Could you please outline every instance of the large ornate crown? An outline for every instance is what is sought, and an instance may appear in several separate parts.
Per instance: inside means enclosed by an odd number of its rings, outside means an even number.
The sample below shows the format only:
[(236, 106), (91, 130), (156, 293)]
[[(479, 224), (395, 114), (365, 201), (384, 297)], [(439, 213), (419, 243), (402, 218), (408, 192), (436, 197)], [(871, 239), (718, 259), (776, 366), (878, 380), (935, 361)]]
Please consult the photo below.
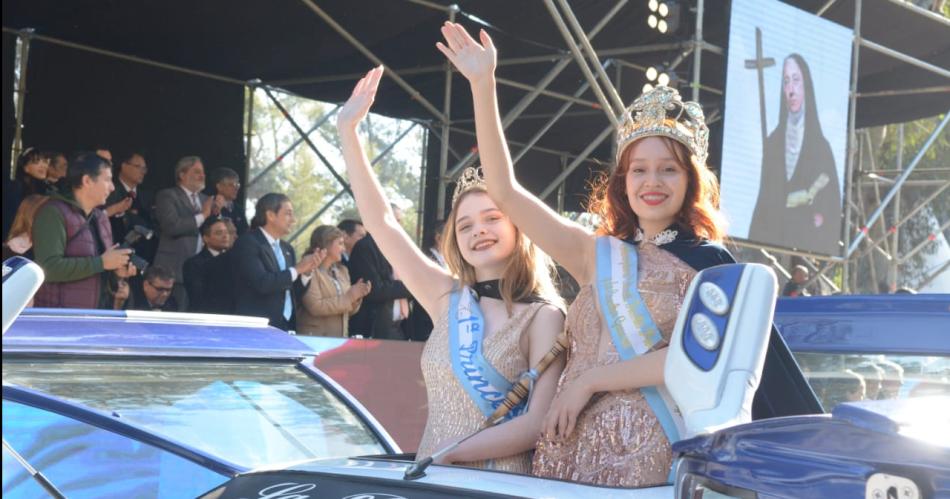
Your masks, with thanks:
[(638, 97), (624, 115), (624, 120), (618, 131), (617, 146), (617, 156), (618, 164), (621, 155), (626, 147), (635, 140), (651, 136), (662, 136), (671, 138), (687, 146), (700, 165), (705, 164), (708, 154), (708, 144), (709, 130), (705, 123), (704, 113), (699, 103), (693, 101), (683, 102), (678, 90), (665, 86), (659, 86)]
[(457, 181), (456, 184), (452, 199), (452, 204), (454, 205), (462, 194), (474, 188), (478, 188), (487, 190), (487, 187), (483, 177), (481, 167), (470, 166), (465, 169)]

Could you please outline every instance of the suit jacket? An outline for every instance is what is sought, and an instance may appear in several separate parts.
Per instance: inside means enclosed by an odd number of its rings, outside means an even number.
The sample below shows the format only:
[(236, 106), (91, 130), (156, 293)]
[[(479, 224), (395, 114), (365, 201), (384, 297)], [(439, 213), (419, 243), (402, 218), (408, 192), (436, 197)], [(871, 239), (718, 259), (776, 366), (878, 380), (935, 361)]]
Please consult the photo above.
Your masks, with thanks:
[(335, 269), (337, 278), (340, 285), (339, 290), (329, 274), (319, 269), (315, 271), (309, 285), (301, 298), (301, 307), (298, 314), (297, 327), (298, 335), (306, 335), (346, 337), (347, 333), (349, 316), (360, 309), (361, 299), (352, 304), (345, 292), (351, 287), (349, 274), (345, 266), (336, 264)]
[(188, 297), (188, 312), (230, 314), (234, 313), (234, 301), (229, 252), (222, 253), (217, 256), (212, 255), (208, 248), (203, 248), (201, 252), (185, 261), (183, 266), (184, 284)]
[[(157, 229), (151, 214), (154, 208), (154, 195), (138, 186), (135, 197), (130, 208), (121, 216), (111, 217), (110, 222), (113, 234), (113, 240), (118, 243), (122, 243), (128, 232), (138, 224), (153, 230)], [(154, 261), (155, 254), (157, 247), (158, 237), (157, 233), (152, 240), (140, 239), (133, 247), (138, 254), (150, 262)], [(117, 177), (114, 182), (115, 190), (107, 197), (106, 206), (114, 204), (128, 197), (128, 191)]]
[(279, 241), (286, 263), (286, 269), (281, 271), (273, 251), (261, 229), (252, 229), (237, 240), (230, 252), (230, 267), (234, 280), (233, 284), (235, 305), (235, 314), (268, 317), (270, 325), (286, 330), (294, 329), (295, 318), (293, 312), (289, 321), (284, 319), (283, 314), (285, 292), (294, 290), (294, 281), (289, 269), (297, 264), (294, 249), (287, 242)]
[(384, 339), (405, 339), (391, 336), (396, 325), (393, 320), (393, 308), (395, 299), (412, 297), (401, 281), (393, 280), (393, 268), (383, 255), (371, 235), (368, 235), (355, 244), (347, 264), (353, 284), (361, 278), (372, 284), (371, 292), (363, 299), (363, 303), (359, 311), (351, 317), (349, 325), (350, 334), (361, 334), (368, 337)]
[[(157, 194), (155, 202), (155, 216), (161, 232), (158, 248), (154, 263), (170, 269), (175, 274), (176, 282), (183, 282), (183, 262), (197, 253), (198, 235), (198, 225), (195, 220), (196, 210), (192, 203), (181, 187), (176, 186), (164, 189)], [(203, 205), (208, 196), (199, 192), (199, 202)]]
[(241, 211), (240, 206), (235, 205), (232, 210), (226, 207), (221, 209), (220, 216), (229, 218), (234, 223), (238, 237), (244, 234), (250, 229), (245, 215)]

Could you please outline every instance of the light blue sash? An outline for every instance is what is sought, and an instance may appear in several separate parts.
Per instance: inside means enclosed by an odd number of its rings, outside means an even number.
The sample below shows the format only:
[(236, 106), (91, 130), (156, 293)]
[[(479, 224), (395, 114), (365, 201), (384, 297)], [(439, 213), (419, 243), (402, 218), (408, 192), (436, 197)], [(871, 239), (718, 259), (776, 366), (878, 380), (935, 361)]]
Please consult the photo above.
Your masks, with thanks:
[[(615, 347), (623, 360), (628, 360), (647, 352), (663, 338), (651, 317), (645, 303), (638, 290), (637, 247), (613, 237), (605, 236), (597, 238), (597, 253), (596, 257), (597, 275), (596, 283), (600, 308), (606, 326), (610, 333)], [(671, 444), (680, 439), (682, 422), (671, 399), (662, 387), (643, 387), (640, 391), (656, 416)]]
[[(484, 357), (482, 353), (485, 330), (484, 319), (473, 291), (468, 286), (453, 292), (450, 297), (449, 320), (449, 343), (452, 366), (455, 375), (463, 388), (485, 417), (489, 417), (502, 402), (513, 384), (495, 369)], [(510, 419), (524, 412), (525, 401), (507, 414), (506, 419)]]

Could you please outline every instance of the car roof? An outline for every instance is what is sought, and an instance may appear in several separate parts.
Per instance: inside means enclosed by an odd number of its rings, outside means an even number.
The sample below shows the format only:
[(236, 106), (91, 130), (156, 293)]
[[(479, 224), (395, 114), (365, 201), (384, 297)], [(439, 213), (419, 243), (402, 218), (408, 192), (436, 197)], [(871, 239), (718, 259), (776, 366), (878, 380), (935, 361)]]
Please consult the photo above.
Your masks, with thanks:
[(902, 355), (950, 355), (950, 342), (946, 342), (946, 331), (950, 331), (950, 295), (944, 294), (912, 295), (853, 295), (787, 298), (779, 299), (775, 310), (775, 322), (790, 348), (797, 352), (811, 352), (872, 353)]
[(135, 311), (115, 311), (56, 309), (26, 309), (3, 337), (3, 353), (106, 355), (177, 357), (285, 359), (299, 358), (311, 352), (310, 348), (290, 334), (269, 326), (266, 319), (253, 317)]

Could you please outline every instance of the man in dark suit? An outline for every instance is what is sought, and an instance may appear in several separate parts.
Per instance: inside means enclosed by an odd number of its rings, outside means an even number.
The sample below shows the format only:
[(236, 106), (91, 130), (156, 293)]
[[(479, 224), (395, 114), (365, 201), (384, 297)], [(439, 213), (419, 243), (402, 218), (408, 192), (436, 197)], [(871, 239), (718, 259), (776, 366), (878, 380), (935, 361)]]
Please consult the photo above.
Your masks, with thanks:
[[(119, 165), (117, 173), (114, 177), (115, 190), (109, 196), (106, 203), (106, 212), (112, 211), (110, 218), (114, 241), (119, 242), (123, 241), (127, 233), (139, 224), (154, 231), (155, 225), (152, 219), (152, 211), (154, 204), (154, 199), (151, 193), (139, 188), (143, 183), (148, 170), (147, 164), (143, 155), (134, 151), (126, 156)], [(157, 237), (150, 240), (142, 238), (134, 246), (136, 253), (147, 261), (153, 262), (157, 246)]]
[(211, 217), (203, 223), (200, 229), (204, 246), (198, 254), (186, 260), (183, 266), (184, 283), (188, 296), (188, 312), (231, 314), (234, 308), (233, 290), (228, 250), (231, 246), (230, 233), (224, 219), (220, 217)]
[(159, 265), (151, 265), (142, 277), (134, 277), (129, 280), (130, 292), (124, 307), (127, 310), (163, 311), (172, 312), (180, 310), (175, 298), (171, 296), (175, 280), (171, 271)]
[(246, 217), (242, 211), (241, 207), (236, 204), (241, 185), (240, 178), (237, 172), (232, 169), (224, 167), (218, 167), (212, 173), (211, 177), (212, 181), (211, 186), (213, 193), (223, 197), (223, 205), (220, 210), (220, 215), (229, 218), (235, 226), (238, 236), (242, 235), (248, 231), (249, 227)]
[(205, 177), (203, 165), (200, 158), (196, 156), (186, 156), (177, 162), (175, 172), (177, 183), (175, 187), (164, 189), (157, 194), (155, 205), (155, 216), (161, 233), (157, 252), (154, 263), (172, 270), (176, 279), (174, 295), (180, 306), (187, 308), (187, 296), (183, 284), (183, 262), (200, 251), (202, 242), (198, 236), (198, 229), (205, 220), (219, 210), (223, 203), (219, 196), (210, 197), (200, 192), (205, 188)]
[(267, 317), (271, 325), (284, 330), (294, 330), (295, 316), (293, 292), (295, 283), (299, 280), (304, 287), (309, 281), (309, 275), (320, 263), (313, 254), (305, 256), (297, 264), (293, 246), (279, 239), (288, 235), (295, 222), (292, 204), (287, 196), (277, 193), (269, 193), (259, 199), (249, 232), (238, 239), (231, 251), (230, 265), (233, 270), (236, 314)]
[[(412, 297), (402, 282), (396, 278), (393, 267), (383, 255), (370, 233), (354, 245), (348, 264), (351, 280), (354, 283), (361, 279), (366, 282), (370, 282), (372, 286), (370, 293), (364, 297), (359, 311), (350, 318), (349, 329), (351, 335), (359, 334), (378, 339), (396, 339), (403, 340), (407, 338), (400, 325), (408, 316), (408, 300)], [(395, 205), (393, 209), (398, 219), (400, 213)]]
[(350, 256), (356, 243), (368, 234), (364, 226), (359, 220), (351, 219), (343, 219), (336, 227), (345, 232), (344, 243), (345, 249), (342, 255), (342, 261), (348, 268)]

